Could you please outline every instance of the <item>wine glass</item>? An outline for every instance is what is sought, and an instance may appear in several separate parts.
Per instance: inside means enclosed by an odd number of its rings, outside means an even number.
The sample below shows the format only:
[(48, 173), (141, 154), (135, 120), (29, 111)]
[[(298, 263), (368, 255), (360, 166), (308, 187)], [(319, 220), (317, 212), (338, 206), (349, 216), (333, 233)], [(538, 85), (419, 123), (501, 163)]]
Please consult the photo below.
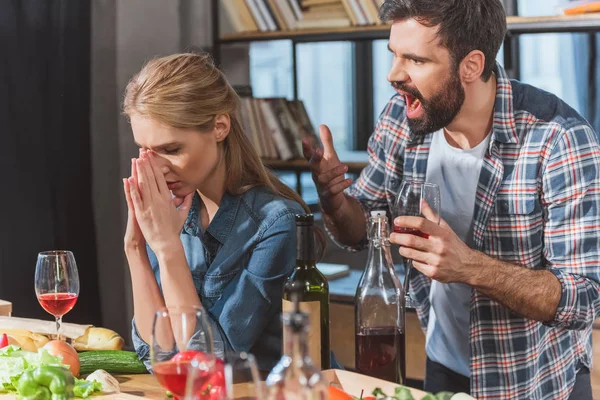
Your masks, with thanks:
[(255, 357), (249, 353), (241, 352), (243, 353), (228, 353), (226, 357), (225, 371), (226, 397), (227, 400), (239, 399), (248, 400), (255, 400), (264, 399), (264, 388), (260, 380), (260, 376)]
[[(183, 306), (179, 307), (163, 307), (156, 312), (153, 323), (150, 358), (154, 374), (163, 388), (182, 400), (186, 395), (188, 385), (192, 385), (191, 391), (195, 393), (209, 380), (215, 369), (216, 361), (213, 349), (212, 331), (206, 313), (202, 307), (192, 306)], [(188, 382), (188, 376), (192, 368), (203, 371), (200, 373), (195, 373), (193, 381)]]
[(79, 293), (79, 280), (77, 266), (73, 253), (70, 251), (48, 251), (39, 253), (37, 259), (34, 283), (36, 295), (41, 306), (56, 319), (56, 338), (60, 340), (60, 326), (62, 322), (62, 317), (73, 308), (77, 300)]
[[(440, 193), (438, 185), (431, 183), (419, 181), (403, 181), (396, 203), (396, 216), (416, 216), (425, 218), (439, 225), (440, 217)], [(417, 304), (410, 295), (409, 288), (410, 274), (412, 270), (412, 260), (406, 258), (405, 269), (404, 287), (405, 295), (405, 304), (407, 308), (416, 308)], [(428, 239), (429, 235), (416, 229), (399, 227), (394, 224), (394, 232), (399, 233), (409, 233), (423, 238)]]

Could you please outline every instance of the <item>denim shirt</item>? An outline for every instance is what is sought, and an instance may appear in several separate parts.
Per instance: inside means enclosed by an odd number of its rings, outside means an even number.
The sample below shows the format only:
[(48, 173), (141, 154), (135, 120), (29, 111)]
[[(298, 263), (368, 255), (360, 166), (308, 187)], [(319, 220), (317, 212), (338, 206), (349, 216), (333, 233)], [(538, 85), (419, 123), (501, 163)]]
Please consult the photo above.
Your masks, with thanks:
[[(299, 203), (276, 195), (264, 187), (256, 187), (241, 195), (224, 195), (217, 212), (207, 229), (203, 231), (199, 217), (201, 199), (197, 193), (194, 197), (190, 211), (180, 236), (196, 289), (204, 308), (208, 314), (213, 333), (215, 354), (221, 358), (228, 351), (254, 353), (260, 370), (271, 370), (282, 355), (282, 327), (280, 319), (284, 281), (294, 268), (296, 236), (294, 215), (305, 212)], [(137, 331), (134, 319), (132, 337), (134, 346), (141, 360), (149, 367), (149, 345), (144, 342)], [(157, 281), (162, 291), (159, 266), (156, 255), (148, 248), (149, 259)]]

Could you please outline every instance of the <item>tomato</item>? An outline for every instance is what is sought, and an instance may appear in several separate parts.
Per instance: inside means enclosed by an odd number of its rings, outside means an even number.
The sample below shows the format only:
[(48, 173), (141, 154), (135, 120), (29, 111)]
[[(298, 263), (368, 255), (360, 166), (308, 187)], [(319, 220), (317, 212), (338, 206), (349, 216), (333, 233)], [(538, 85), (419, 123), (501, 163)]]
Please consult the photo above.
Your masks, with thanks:
[(4, 348), (4, 347), (8, 346), (8, 338), (6, 334), (4, 332), (0, 337), (0, 348)]
[(224, 368), (225, 364), (223, 360), (217, 358), (215, 365), (215, 371), (207, 383), (203, 387), (201, 400), (218, 400), (225, 399), (226, 395), (226, 387), (224, 372)]
[(204, 352), (193, 350), (189, 350), (181, 352), (180, 352), (175, 355), (171, 360), (171, 361), (176, 362), (186, 361), (190, 361), (196, 357), (205, 354)]
[(337, 388), (332, 386), (329, 386), (328, 393), (329, 391), (329, 400), (354, 400), (354, 397), (348, 394), (340, 389)]
[[(215, 371), (210, 378), (201, 389), (200, 396), (196, 398), (203, 400), (221, 400), (226, 398), (226, 389), (224, 373), (224, 368), (225, 364), (223, 360), (216, 358), (215, 363)], [(190, 361), (194, 359), (201, 360), (208, 356), (206, 353), (194, 350), (187, 350), (177, 354), (170, 360), (175, 362)]]

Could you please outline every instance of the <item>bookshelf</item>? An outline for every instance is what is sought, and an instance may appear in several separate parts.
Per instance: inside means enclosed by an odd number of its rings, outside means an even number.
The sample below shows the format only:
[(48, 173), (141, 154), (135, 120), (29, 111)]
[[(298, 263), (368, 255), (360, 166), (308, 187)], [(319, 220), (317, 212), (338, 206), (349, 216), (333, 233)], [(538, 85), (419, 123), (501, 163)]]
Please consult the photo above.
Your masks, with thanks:
[[(369, 40), (386, 39), (389, 35), (389, 25), (377, 25), (373, 26), (362, 26), (328, 29), (314, 29), (268, 32), (249, 32), (222, 35), (218, 41), (222, 44), (274, 40), (292, 40), (299, 42), (338, 41)], [(526, 34), (591, 32), (600, 31), (600, 13), (593, 14), (570, 16), (526, 17), (507, 17), (508, 35)]]
[[(356, 43), (361, 43), (381, 39), (386, 39), (389, 35), (389, 25), (365, 25), (326, 29), (311, 29), (257, 32), (246, 32), (221, 35), (219, 23), (220, 7), (221, 0), (211, 0), (213, 23), (213, 55), (217, 64), (220, 64), (220, 51), (222, 46), (240, 43), (247, 43), (259, 41), (288, 40), (292, 42), (294, 100), (297, 99), (296, 44), (300, 43), (332, 41), (352, 41)], [(600, 31), (600, 13), (593, 14), (546, 16), (542, 17), (530, 17), (508, 16), (506, 21), (508, 30), (504, 45), (504, 63), (506, 71), (514, 78), (519, 79), (519, 65), (518, 36), (525, 34), (561, 33), (587, 33), (592, 34)], [(301, 192), (300, 176), (304, 172), (310, 171), (308, 164), (305, 160), (264, 160), (265, 165), (274, 170), (281, 171), (295, 172), (297, 177), (297, 190)], [(365, 166), (368, 159), (366, 152), (361, 151), (347, 153), (340, 157), (341, 161), (348, 164), (352, 172), (357, 173)], [(370, 123), (367, 118), (363, 118), (363, 123), (358, 124), (360, 130)]]

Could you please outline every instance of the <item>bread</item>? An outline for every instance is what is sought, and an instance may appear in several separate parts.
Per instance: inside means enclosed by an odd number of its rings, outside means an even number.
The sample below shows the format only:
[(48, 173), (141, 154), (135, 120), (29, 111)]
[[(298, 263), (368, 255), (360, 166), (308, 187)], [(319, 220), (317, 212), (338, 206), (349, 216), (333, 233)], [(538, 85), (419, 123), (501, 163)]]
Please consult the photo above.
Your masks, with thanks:
[(9, 344), (12, 344), (21, 347), (21, 349), (26, 351), (37, 352), (37, 350), (45, 345), (49, 340), (46, 336), (22, 329), (4, 329), (2, 333), (6, 333), (9, 340)]
[(121, 350), (124, 346), (124, 340), (120, 335), (113, 331), (105, 328), (90, 327), (85, 331), (84, 335), (77, 337), (72, 344), (77, 351), (100, 350)]

